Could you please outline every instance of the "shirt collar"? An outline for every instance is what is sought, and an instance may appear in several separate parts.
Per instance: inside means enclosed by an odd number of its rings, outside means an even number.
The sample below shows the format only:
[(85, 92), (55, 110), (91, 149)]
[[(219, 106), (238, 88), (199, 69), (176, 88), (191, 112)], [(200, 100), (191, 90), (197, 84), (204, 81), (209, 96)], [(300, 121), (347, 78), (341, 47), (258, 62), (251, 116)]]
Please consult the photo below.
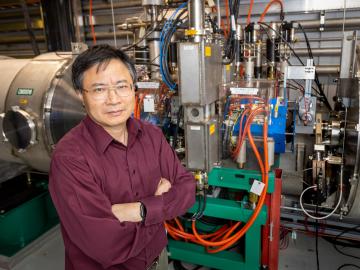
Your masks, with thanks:
[[(97, 149), (99, 153), (104, 153), (107, 148), (109, 145), (114, 139), (104, 128), (95, 122), (87, 115), (84, 120), (84, 123), (91, 137), (95, 143)], [(126, 126), (127, 124), (128, 136), (128, 146), (131, 146), (135, 140), (137, 136), (137, 135), (142, 133), (142, 128), (139, 121), (132, 118), (132, 117), (127, 120)]]

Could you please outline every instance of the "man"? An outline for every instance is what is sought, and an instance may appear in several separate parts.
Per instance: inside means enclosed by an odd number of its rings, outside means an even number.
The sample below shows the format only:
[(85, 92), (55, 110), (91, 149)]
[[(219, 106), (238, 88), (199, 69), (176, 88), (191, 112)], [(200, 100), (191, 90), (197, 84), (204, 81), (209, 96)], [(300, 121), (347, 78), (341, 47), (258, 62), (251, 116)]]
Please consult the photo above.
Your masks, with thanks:
[(192, 175), (182, 167), (175, 153), (166, 141), (160, 129), (152, 125), (130, 118), (134, 108), (136, 72), (133, 65), (124, 53), (107, 45), (99, 45), (89, 49), (77, 57), (72, 66), (72, 78), (74, 86), (87, 111), (87, 116), (81, 123), (64, 136), (56, 146), (52, 159), (50, 173), (50, 192), (61, 221), (61, 226), (65, 247), (65, 270), (132, 269), (130, 270), (156, 269), (159, 255), (165, 248), (167, 240), (163, 222), (184, 213), (195, 202), (195, 182)]

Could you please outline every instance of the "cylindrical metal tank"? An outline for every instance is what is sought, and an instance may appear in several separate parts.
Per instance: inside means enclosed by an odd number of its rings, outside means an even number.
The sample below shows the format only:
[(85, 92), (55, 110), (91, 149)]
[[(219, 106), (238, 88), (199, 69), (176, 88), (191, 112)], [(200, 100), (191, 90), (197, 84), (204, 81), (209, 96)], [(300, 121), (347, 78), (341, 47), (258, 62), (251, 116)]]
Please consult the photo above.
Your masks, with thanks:
[[(3, 112), (2, 131), (0, 134), (4, 135), (7, 142), (0, 144), (1, 157), (8, 161), (19, 161), (32, 167), (40, 171), (49, 171), (50, 155), (56, 143), (65, 133), (81, 121), (85, 114), (83, 107), (72, 86), (71, 79), (71, 71), (72, 55), (68, 53), (48, 53), (39, 56), (31, 60), (24, 60), (12, 59), (0, 60), (0, 71), (3, 69), (14, 75), (4, 75), (5, 71), (0, 74), (1, 87), (0, 88), (0, 98), (5, 101), (1, 108)], [(7, 155), (2, 155), (4, 151)]]

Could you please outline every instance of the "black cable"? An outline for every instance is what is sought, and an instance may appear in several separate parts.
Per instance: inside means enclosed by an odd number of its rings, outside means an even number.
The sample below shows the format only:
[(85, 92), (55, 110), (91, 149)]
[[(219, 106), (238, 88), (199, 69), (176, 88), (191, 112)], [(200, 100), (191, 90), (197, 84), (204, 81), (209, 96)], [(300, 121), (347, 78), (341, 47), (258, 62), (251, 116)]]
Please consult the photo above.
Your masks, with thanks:
[[(325, 104), (331, 112), (331, 106), (324, 92), (323, 91), (321, 84), (319, 80), (318, 74), (315, 69), (315, 82), (319, 90)], [(301, 23), (298, 23), (299, 27), (300, 28), (304, 35), (307, 47), (310, 60), (311, 59), (313, 59), (313, 56), (311, 46), (306, 33)]]
[(181, 219), (187, 221), (192, 221), (197, 220), (203, 217), (204, 212), (206, 205), (206, 191), (205, 188), (202, 195), (197, 195), (196, 198), (202, 197), (202, 200), (198, 200), (199, 202), (198, 207), (195, 213), (189, 218), (185, 217), (185, 215), (181, 216), (178, 217)]
[[(334, 241), (333, 246), (337, 252), (338, 251), (341, 254), (345, 256), (353, 258), (358, 259), (360, 260), (360, 257), (349, 254), (348, 254), (344, 252), (339, 249), (338, 249), (337, 245), (342, 245), (342, 243), (340, 243), (337, 241), (339, 241), (338, 239), (344, 234), (351, 231), (358, 231), (358, 228), (360, 228), (360, 225), (357, 225), (357, 226), (350, 228), (347, 229), (343, 231), (335, 237)], [(346, 245), (347, 244), (343, 245), (346, 246)]]
[[(318, 219), (315, 219), (315, 228), (316, 252), (316, 256), (317, 270), (321, 269), (320, 268), (319, 261), (319, 252), (318, 245), (319, 233), (318, 229), (319, 229)], [(319, 176), (317, 176), (316, 179), (316, 183), (317, 187), (316, 192), (316, 199), (315, 212), (315, 216), (318, 216), (318, 209), (320, 193), (319, 186)]]
[(162, 52), (162, 56), (160, 60), (163, 67), (163, 71), (162, 74), (165, 78), (165, 82), (166, 81), (172, 85), (176, 84), (175, 83), (172, 78), (170, 74), (168, 64), (167, 57), (168, 49), (170, 45), (171, 39), (177, 27), (181, 25), (186, 21), (187, 17), (186, 17), (183, 22), (181, 18), (187, 11), (187, 9), (183, 9), (180, 13), (175, 16), (177, 16), (172, 24), (170, 29), (169, 30), (165, 32), (165, 35), (161, 48), (160, 48)]
[(139, 62), (141, 63), (138, 62), (133, 63), (136, 65), (149, 65), (159, 67), (160, 65), (153, 63), (146, 64)]
[[(282, 36), (280, 32), (275, 29), (268, 24), (267, 23), (259, 22), (260, 26), (263, 27), (262, 25), (264, 25), (266, 26), (275, 32), (282, 40), (282, 41), (286, 43), (294, 55), (303, 66), (305, 66), (304, 62), (301, 59), (292, 47), (290, 43)], [(323, 91), (317, 75), (317, 73), (315, 70), (315, 80), (314, 80), (320, 92), (319, 93), (322, 97), (322, 99), (327, 107), (331, 112), (331, 106), (326, 97), (326, 96)], [(299, 28), (301, 24), (299, 22)], [(304, 31), (304, 35), (306, 35), (305, 33)], [(307, 36), (306, 37), (307, 39)], [(312, 52), (311, 53), (312, 55)]]
[[(135, 43), (130, 45), (129, 46), (122, 49), (123, 51), (127, 51), (135, 47), (143, 41), (151, 34), (156, 30), (157, 26), (156, 24), (155, 26), (150, 29), (144, 36)], [(159, 23), (160, 25), (165, 18), (169, 10), (169, 8), (167, 8), (165, 12), (161, 18)]]
[[(231, 27), (230, 28), (230, 32), (228, 37), (224, 45), (224, 55), (223, 59), (222, 64), (225, 65), (232, 63), (235, 57), (235, 38), (236, 30)], [(240, 1), (239, 0), (235, 0), (229, 5), (230, 17), (234, 16), (235, 21), (235, 25), (236, 25), (239, 12), (240, 5)]]
[(360, 269), (360, 266), (352, 264), (344, 264), (340, 266), (336, 269), (339, 270), (343, 269), (341, 268), (348, 267), (349, 266), (354, 267), (358, 269)]
[(301, 65), (305, 66), (305, 65), (301, 59), (292, 47), (292, 45), (288, 42), (287, 41), (281, 34), (281, 33), (269, 25), (269, 24), (261, 22), (258, 22), (259, 25), (260, 23), (260, 27), (264, 27), (262, 26), (264, 25), (276, 33), (280, 37), (282, 41), (286, 43), (291, 51), (301, 64)]
[(176, 125), (174, 137), (174, 148), (176, 147), (177, 143), (178, 136), (179, 130), (179, 126), (181, 118), (183, 114), (183, 106), (181, 105), (180, 104), (179, 109), (177, 113)]
[(193, 220), (197, 220), (201, 218), (202, 217), (203, 217), (206, 206), (206, 191), (204, 188), (202, 196), (203, 201), (202, 199), (202, 205), (199, 201), (199, 206), (201, 205), (200, 211), (199, 209), (196, 214), (195, 213), (191, 219)]
[(203, 266), (199, 265), (195, 266), (196, 267), (191, 269), (185, 268), (182, 264), (182, 262), (178, 260), (174, 260), (173, 262), (173, 266), (175, 270), (197, 270), (201, 268)]

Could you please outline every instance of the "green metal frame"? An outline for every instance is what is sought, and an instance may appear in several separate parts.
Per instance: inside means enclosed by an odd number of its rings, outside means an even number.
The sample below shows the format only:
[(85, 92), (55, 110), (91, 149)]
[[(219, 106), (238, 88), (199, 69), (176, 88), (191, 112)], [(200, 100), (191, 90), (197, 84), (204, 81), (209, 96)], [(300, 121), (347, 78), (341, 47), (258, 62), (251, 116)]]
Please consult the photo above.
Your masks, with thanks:
[(45, 190), (39, 195), (35, 197), (15, 208), (3, 214), (0, 214), (0, 254), (9, 257), (13, 256), (19, 251), (41, 235), (59, 223), (59, 219), (47, 188), (47, 182), (44, 181), (37, 184)]
[[(261, 226), (266, 223), (267, 215), (267, 207), (263, 206), (257, 218), (254, 223), (249, 229), (244, 236), (244, 246), (242, 253), (230, 251), (224, 251), (214, 254), (207, 253), (205, 247), (192, 243), (177, 241), (169, 239), (168, 249), (170, 258), (208, 267), (219, 269), (240, 270), (244, 269), (253, 270), (260, 268), (261, 248)], [(250, 170), (239, 170), (227, 168), (214, 168), (209, 174), (208, 181), (209, 185), (249, 191), (252, 183), (253, 179), (261, 180), (261, 175), (259, 172)], [(207, 200), (204, 215), (214, 217), (238, 221), (247, 222), (254, 211), (247, 208), (243, 202), (208, 197)], [(272, 172), (269, 175), (268, 193), (274, 192), (274, 182), (275, 178)], [(188, 212), (193, 213), (198, 209), (198, 201)]]

